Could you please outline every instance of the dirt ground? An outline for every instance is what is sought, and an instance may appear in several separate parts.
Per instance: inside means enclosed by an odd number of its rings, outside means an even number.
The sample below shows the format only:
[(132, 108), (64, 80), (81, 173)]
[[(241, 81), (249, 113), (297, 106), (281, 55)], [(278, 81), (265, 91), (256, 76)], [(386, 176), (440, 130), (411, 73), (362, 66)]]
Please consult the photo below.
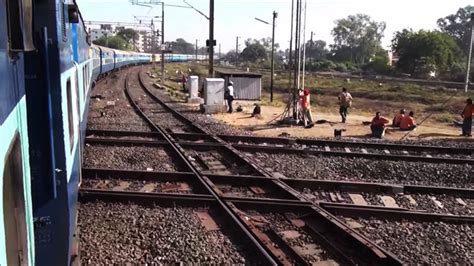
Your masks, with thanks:
[[(278, 117), (284, 110), (284, 107), (262, 106), (262, 115), (261, 119), (251, 117), (254, 102), (244, 101), (234, 101), (234, 111), (239, 104), (244, 108), (243, 112), (235, 112), (231, 114), (226, 113), (213, 115), (215, 118), (226, 123), (242, 128), (253, 131), (256, 135), (273, 137), (282, 136), (303, 137), (315, 137), (330, 138), (334, 137), (334, 129), (343, 129), (342, 137), (365, 138), (369, 138), (370, 130), (369, 125), (363, 125), (363, 121), (371, 121), (372, 117), (367, 115), (362, 114), (350, 113), (346, 124), (340, 123), (341, 119), (338, 113), (338, 108), (336, 105), (332, 110), (316, 108), (312, 108), (313, 121), (322, 120), (327, 120), (328, 122), (321, 124), (317, 124), (312, 128), (306, 129), (301, 126), (293, 126), (270, 124), (268, 123)], [(428, 119), (418, 128), (410, 133), (406, 138), (414, 140), (419, 139), (438, 139), (453, 138), (462, 139), (468, 141), (474, 141), (472, 138), (468, 139), (459, 136), (461, 129), (445, 123), (432, 122)], [(389, 128), (384, 138), (391, 140), (399, 140), (408, 133)], [(424, 118), (415, 118), (419, 122)], [(392, 116), (387, 118), (391, 120)]]

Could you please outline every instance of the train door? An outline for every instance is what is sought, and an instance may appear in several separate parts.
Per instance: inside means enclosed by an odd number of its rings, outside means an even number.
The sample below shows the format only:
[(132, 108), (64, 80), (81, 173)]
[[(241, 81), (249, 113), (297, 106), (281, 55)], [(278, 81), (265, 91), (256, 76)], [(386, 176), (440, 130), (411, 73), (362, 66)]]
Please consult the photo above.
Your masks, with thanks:
[(116, 66), (117, 59), (117, 55), (115, 51), (112, 51), (113, 55), (113, 62), (114, 64), (112, 70), (115, 70)]
[(102, 75), (103, 71), (104, 60), (103, 59), (103, 52), (101, 48), (99, 47), (98, 46), (99, 52), (99, 59), (100, 65), (99, 78)]
[(27, 240), (27, 232), (24, 190), (22, 165), (23, 165), (20, 139), (18, 132), (7, 154), (3, 176), (3, 215), (5, 230), (5, 234), (7, 261), (7, 265), (24, 265), (28, 263)]

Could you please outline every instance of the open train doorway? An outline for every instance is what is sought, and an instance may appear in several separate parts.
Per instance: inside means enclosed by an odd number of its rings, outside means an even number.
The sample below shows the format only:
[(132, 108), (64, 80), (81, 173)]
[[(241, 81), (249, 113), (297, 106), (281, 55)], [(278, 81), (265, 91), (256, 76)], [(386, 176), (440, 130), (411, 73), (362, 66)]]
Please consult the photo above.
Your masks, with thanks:
[(19, 134), (16, 134), (8, 152), (5, 163), (5, 168), (3, 174), (3, 211), (6, 247), (7, 259), (7, 265), (28, 265), (27, 238), (27, 233), (25, 209), (25, 203), (23, 177), (21, 144)]

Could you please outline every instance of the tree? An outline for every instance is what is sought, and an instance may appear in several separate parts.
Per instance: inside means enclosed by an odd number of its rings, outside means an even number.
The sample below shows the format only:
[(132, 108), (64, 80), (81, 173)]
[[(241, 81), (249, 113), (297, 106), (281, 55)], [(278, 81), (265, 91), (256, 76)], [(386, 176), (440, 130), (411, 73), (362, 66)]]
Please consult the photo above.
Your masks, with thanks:
[(458, 47), (454, 39), (448, 35), (444, 33), (436, 31), (429, 31), (421, 30), (417, 32), (405, 29), (404, 30), (395, 34), (395, 37), (392, 41), (392, 50), (398, 55), (399, 59), (396, 65), (398, 69), (406, 73), (414, 74), (418, 67), (424, 68), (432, 66), (436, 69), (428, 69), (431, 70), (435, 70), (438, 72), (448, 72), (459, 58), (460, 52)]
[(129, 49), (129, 45), (127, 41), (121, 37), (120, 36), (116, 36), (108, 37), (103, 36), (97, 40), (93, 41), (94, 44), (103, 46), (108, 47), (114, 49), (123, 50), (127, 50)]
[(381, 40), (386, 26), (385, 22), (377, 22), (372, 20), (368, 15), (360, 14), (351, 15), (346, 18), (337, 20), (336, 24), (331, 33), (333, 35), (335, 44), (331, 46), (336, 58), (358, 64), (362, 64), (370, 60), (381, 45)]
[(468, 6), (459, 9), (456, 14), (452, 14), (447, 16), (443, 18), (438, 19), (437, 23), (440, 30), (453, 38), (461, 49), (467, 54), (469, 43), (470, 45), (470, 29), (471, 31), (470, 22), (470, 13), (474, 11), (474, 6)]
[(133, 29), (129, 28), (125, 29), (123, 29), (119, 31), (116, 35), (123, 38), (126, 42), (132, 45), (136, 42), (134, 41), (137, 40), (139, 36), (137, 32)]
[(318, 40), (311, 42), (312, 41), (308, 41), (306, 44), (306, 56), (308, 59), (315, 60), (321, 60), (325, 59), (329, 52), (326, 48), (326, 42), (322, 40)]
[(195, 45), (189, 43), (183, 39), (181, 38), (179, 38), (175, 41), (171, 42), (171, 49), (172, 49), (174, 53), (185, 54), (195, 54)]
[(267, 59), (268, 57), (267, 49), (265, 47), (259, 40), (253, 40), (249, 39), (245, 41), (246, 48), (244, 49), (240, 55), (242, 59), (248, 61), (252, 62), (261, 61)]

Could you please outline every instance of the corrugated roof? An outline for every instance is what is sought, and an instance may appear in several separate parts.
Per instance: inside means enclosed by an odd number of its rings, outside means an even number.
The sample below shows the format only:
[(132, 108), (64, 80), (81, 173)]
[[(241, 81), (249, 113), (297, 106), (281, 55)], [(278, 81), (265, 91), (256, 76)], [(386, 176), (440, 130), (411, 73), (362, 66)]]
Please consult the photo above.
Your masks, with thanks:
[(232, 71), (227, 71), (217, 70), (219, 71), (215, 71), (218, 75), (225, 76), (242, 77), (261, 78), (262, 76), (262, 74), (253, 72)]

